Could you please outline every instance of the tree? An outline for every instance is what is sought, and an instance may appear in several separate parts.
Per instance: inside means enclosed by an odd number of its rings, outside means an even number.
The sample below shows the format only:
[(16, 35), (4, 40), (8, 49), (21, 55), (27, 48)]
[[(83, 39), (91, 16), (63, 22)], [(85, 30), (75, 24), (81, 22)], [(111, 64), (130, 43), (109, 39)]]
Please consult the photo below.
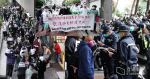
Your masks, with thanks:
[(148, 0), (147, 3), (147, 12), (150, 8), (150, 0)]
[(137, 0), (135, 9), (135, 13), (133, 14), (136, 14), (138, 8), (139, 0)]
[(134, 0), (132, 6), (130, 15), (131, 13), (132, 15), (134, 7), (136, 0)]
[(116, 6), (115, 6), (114, 17), (116, 15), (117, 7), (119, 0), (117, 0)]

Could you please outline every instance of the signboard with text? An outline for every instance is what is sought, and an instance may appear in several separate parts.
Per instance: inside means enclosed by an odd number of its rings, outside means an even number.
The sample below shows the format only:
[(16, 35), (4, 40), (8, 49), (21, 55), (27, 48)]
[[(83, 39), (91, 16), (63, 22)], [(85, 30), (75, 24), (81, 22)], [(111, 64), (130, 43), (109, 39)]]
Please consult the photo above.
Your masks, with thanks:
[(94, 26), (94, 21), (95, 15), (94, 14), (91, 14), (87, 15), (67, 15), (59, 16), (61, 15), (57, 16), (49, 16), (48, 21), (48, 23), (51, 29), (51, 31), (62, 31), (67, 32), (75, 30), (93, 30)]

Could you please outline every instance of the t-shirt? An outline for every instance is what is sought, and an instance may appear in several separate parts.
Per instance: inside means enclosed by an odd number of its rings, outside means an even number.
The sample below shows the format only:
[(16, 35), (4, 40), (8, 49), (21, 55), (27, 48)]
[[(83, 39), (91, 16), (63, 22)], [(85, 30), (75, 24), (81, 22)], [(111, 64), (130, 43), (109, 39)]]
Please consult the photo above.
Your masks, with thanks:
[(28, 69), (26, 71), (26, 79), (31, 79), (32, 74), (37, 72), (35, 70), (31, 71), (32, 70)]
[(90, 9), (88, 8), (81, 8), (80, 11), (81, 14), (86, 14), (90, 13)]
[(49, 11), (45, 12), (47, 11), (43, 11), (42, 15), (43, 13), (43, 21), (44, 23), (48, 23), (48, 17), (50, 13), (51, 15), (51, 12)]

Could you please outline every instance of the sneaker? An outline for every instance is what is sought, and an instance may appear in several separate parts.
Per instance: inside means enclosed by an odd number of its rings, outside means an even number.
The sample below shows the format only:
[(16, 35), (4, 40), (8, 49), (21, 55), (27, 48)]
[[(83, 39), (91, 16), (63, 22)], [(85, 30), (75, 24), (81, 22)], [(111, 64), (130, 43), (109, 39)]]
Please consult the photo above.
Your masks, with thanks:
[(12, 77), (9, 78), (12, 79)]

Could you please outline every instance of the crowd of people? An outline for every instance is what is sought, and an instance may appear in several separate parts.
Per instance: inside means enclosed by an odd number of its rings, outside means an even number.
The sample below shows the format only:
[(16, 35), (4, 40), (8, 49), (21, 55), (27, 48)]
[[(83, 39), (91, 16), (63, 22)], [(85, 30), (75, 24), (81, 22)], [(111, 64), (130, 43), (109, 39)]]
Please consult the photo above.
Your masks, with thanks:
[[(96, 37), (90, 36), (83, 36), (82, 38), (79, 36), (68, 36), (65, 43), (65, 47), (67, 67), (68, 75), (68, 79), (94, 79), (94, 69), (98, 68), (98, 70), (103, 70), (104, 72), (104, 79), (141, 79), (141, 74), (139, 74), (139, 67), (137, 61), (138, 63), (138, 58), (137, 56), (138, 54), (146, 57), (146, 67), (144, 71), (146, 73), (143, 75), (145, 79), (149, 79), (150, 63), (150, 35), (149, 33), (150, 29), (149, 23), (150, 21), (150, 11), (146, 12), (148, 13), (141, 15), (143, 14), (126, 14), (124, 15), (126, 16), (113, 19), (110, 21), (103, 20), (100, 24), (100, 36), (94, 36)], [(80, 44), (76, 46), (76, 40), (80, 40)], [(125, 73), (121, 70), (124, 69)], [(98, 50), (98, 53), (94, 52)], [(98, 65), (94, 64), (97, 63)], [(123, 69), (118, 69), (121, 68)]]
[[(36, 17), (37, 18), (36, 23), (36, 32), (40, 31), (39, 30), (39, 24), (42, 25), (42, 31), (45, 30), (46, 30), (46, 34), (48, 34), (50, 32), (50, 28), (48, 24), (48, 16), (52, 15), (53, 16), (61, 15), (61, 16), (65, 15), (69, 15), (82, 14), (82, 15), (89, 14), (94, 14), (95, 16), (94, 29), (90, 31), (93, 32), (97, 33), (96, 28), (96, 22), (98, 22), (97, 18), (98, 16), (98, 10), (96, 10), (97, 6), (95, 5), (92, 6), (92, 9), (90, 9), (87, 7), (87, 3), (85, 2), (83, 3), (83, 7), (79, 7), (79, 5), (78, 7), (79, 3), (78, 1), (74, 3), (76, 4), (71, 6), (72, 7), (68, 6), (67, 9), (64, 3), (60, 9), (59, 6), (54, 5), (52, 9), (54, 10), (52, 10), (47, 6), (45, 6), (43, 10), (41, 7), (42, 6), (38, 6), (37, 8)], [(86, 29), (86, 33), (89, 35), (88, 31)]]
[[(13, 73), (13, 72), (17, 72), (17, 75), (18, 79), (44, 79), (44, 72), (46, 71), (46, 67), (50, 67), (50, 63), (51, 57), (50, 58), (51, 52), (49, 48), (46, 44), (41, 44), (42, 41), (41, 41), (40, 37), (36, 36), (34, 30), (34, 29), (30, 21), (30, 18), (28, 19), (21, 9), (17, 8), (18, 9), (14, 8), (16, 6), (13, 6), (8, 9), (4, 8), (3, 7), (4, 13), (4, 19), (5, 17), (4, 22), (3, 35), (5, 40), (7, 44), (7, 49), (5, 54), (7, 58), (7, 66), (6, 71), (7, 79), (12, 79)], [(61, 50), (59, 45), (56, 40), (55, 42), (54, 40), (54, 48), (53, 48), (56, 54), (56, 62), (54, 63), (58, 63), (58, 58), (59, 56), (60, 60), (62, 64), (62, 61), (60, 57), (61, 55)], [(6, 14), (9, 13), (9, 17), (6, 18)], [(40, 53), (40, 48), (43, 51), (41, 52)]]

